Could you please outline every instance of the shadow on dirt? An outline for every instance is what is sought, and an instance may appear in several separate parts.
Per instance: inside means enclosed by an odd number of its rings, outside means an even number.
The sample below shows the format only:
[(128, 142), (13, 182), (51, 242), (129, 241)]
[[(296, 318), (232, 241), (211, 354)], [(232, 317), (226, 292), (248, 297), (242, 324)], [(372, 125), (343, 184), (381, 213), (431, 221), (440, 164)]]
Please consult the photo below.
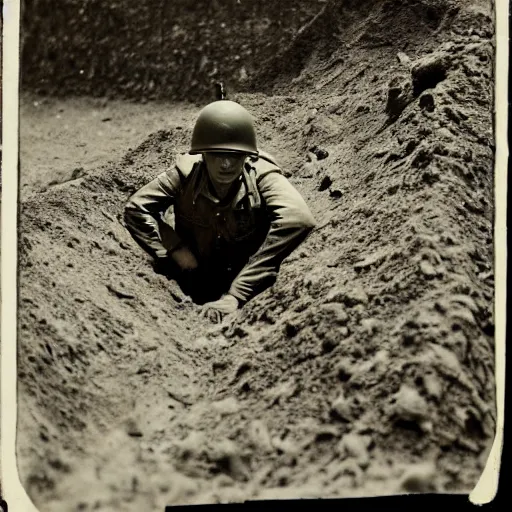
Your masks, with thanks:
[(200, 305), (217, 300), (228, 291), (231, 283), (230, 279), (227, 275), (224, 279), (207, 271), (199, 269), (193, 270), (181, 270), (174, 262), (171, 258), (167, 258), (163, 261), (155, 262), (152, 265), (154, 272), (163, 276), (169, 280), (175, 281), (183, 293), (189, 297), (195, 304)]

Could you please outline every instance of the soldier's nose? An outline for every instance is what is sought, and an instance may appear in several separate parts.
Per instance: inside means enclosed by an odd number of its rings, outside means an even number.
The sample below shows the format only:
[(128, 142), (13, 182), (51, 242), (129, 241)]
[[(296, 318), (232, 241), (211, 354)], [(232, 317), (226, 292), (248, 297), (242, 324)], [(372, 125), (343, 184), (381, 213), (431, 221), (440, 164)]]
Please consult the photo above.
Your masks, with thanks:
[(228, 158), (226, 158), (221, 160), (221, 167), (223, 170), (227, 170), (231, 168), (232, 164), (231, 160)]

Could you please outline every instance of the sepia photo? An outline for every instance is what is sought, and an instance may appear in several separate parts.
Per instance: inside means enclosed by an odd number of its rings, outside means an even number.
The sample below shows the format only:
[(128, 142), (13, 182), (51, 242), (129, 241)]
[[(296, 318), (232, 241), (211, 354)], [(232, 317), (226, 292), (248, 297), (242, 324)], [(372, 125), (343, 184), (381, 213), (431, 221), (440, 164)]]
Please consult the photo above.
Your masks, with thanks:
[[(497, 27), (508, 18), (507, 3), (488, 0), (60, 0), (4, 1), (4, 25), (10, 16), (19, 26), (19, 96), (8, 104), (4, 71), (2, 194), (2, 497), (10, 507), (7, 481), (17, 480), (32, 511), (161, 511), (173, 506), (274, 500), (362, 498), (408, 494), (457, 494), (469, 496), (489, 474), (495, 491), (502, 425), (500, 378), (504, 363), (504, 292), (497, 289), (505, 282), (503, 195), (507, 183), (501, 134), (504, 113), (496, 107), (503, 82), (497, 63), (503, 45)], [(13, 429), (13, 447), (5, 445), (7, 424)], [(7, 386), (15, 411), (7, 417)], [(7, 109), (20, 117), (7, 127)]]

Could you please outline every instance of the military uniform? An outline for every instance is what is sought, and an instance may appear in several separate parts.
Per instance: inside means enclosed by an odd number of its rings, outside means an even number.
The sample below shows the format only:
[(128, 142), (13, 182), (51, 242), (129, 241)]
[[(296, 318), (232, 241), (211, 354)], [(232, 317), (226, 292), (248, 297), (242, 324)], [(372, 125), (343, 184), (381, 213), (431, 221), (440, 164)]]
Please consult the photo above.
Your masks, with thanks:
[[(125, 221), (127, 228), (140, 246), (158, 261), (168, 261), (168, 254), (184, 245), (195, 255), (199, 265), (197, 270), (186, 272), (202, 290), (200, 302), (218, 299), (222, 294), (229, 293), (243, 304), (274, 283), (282, 261), (303, 241), (315, 226), (315, 221), (307, 205), (299, 193), (283, 175), (280, 168), (270, 155), (260, 151), (258, 156), (248, 156), (238, 183), (229, 197), (221, 201), (216, 198), (210, 184), (205, 162), (201, 154), (183, 154), (178, 158), (174, 167), (162, 173), (130, 197), (125, 208)], [(174, 211), (174, 228), (166, 220), (166, 213), (171, 206)]]

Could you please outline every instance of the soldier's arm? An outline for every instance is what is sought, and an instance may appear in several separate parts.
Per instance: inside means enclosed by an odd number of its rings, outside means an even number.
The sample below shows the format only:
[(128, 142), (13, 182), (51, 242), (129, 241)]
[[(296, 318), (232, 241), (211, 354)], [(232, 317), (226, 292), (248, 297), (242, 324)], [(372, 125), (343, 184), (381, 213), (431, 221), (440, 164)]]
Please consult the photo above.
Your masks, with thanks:
[(263, 177), (259, 184), (259, 190), (266, 203), (271, 221), (270, 229), (265, 241), (260, 248), (252, 257), (233, 282), (229, 292), (243, 303), (249, 300), (270, 286), (276, 281), (280, 266), (284, 259), (302, 243), (315, 226), (315, 220), (306, 203), (300, 194), (284, 176), (276, 172), (271, 172)]
[(125, 225), (136, 242), (149, 254), (155, 258), (162, 258), (180, 244), (180, 238), (170, 226), (166, 226), (165, 233), (165, 241), (162, 237), (160, 215), (167, 210), (173, 203), (180, 189), (180, 178), (178, 170), (174, 168), (159, 175), (132, 195), (128, 200), (125, 206), (124, 215)]

